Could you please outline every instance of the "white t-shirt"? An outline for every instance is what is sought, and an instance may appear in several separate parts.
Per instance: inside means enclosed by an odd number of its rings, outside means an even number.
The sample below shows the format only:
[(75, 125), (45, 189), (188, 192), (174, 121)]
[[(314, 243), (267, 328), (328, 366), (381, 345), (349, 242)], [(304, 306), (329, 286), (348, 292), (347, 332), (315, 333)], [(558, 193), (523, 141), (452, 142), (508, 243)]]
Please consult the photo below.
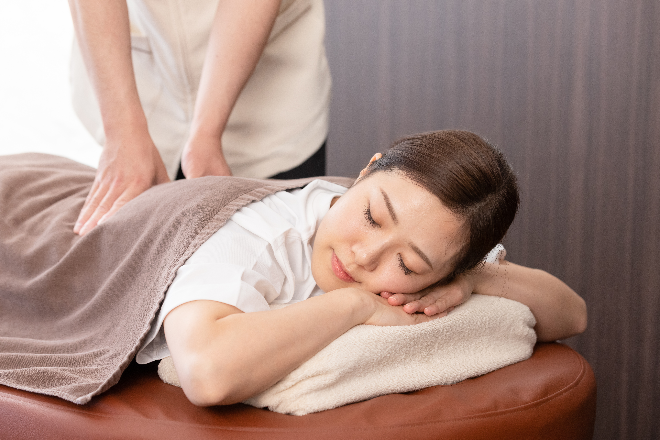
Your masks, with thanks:
[[(283, 307), (323, 293), (314, 280), (311, 271), (312, 243), (314, 235), (322, 219), (329, 210), (332, 199), (345, 193), (347, 188), (322, 180), (314, 180), (303, 188), (290, 191), (281, 191), (254, 202), (239, 210), (180, 267), (172, 284), (168, 290), (158, 315), (136, 357), (136, 361), (142, 364), (161, 359), (170, 355), (162, 326), (163, 321), (169, 312), (181, 304), (197, 300), (213, 300), (234, 306), (244, 312), (266, 311)], [(494, 263), (504, 259), (507, 250), (499, 243), (484, 259), (489, 262)]]
[(345, 193), (347, 188), (322, 180), (315, 180), (301, 189), (278, 192), (239, 210), (180, 267), (172, 284), (168, 290), (158, 316), (136, 357), (137, 363), (147, 363), (170, 355), (162, 327), (165, 316), (177, 306), (195, 300), (214, 300), (234, 306), (245, 312), (264, 311), (282, 307), (323, 293), (316, 284), (311, 273), (312, 240), (321, 220), (329, 210), (332, 199)]

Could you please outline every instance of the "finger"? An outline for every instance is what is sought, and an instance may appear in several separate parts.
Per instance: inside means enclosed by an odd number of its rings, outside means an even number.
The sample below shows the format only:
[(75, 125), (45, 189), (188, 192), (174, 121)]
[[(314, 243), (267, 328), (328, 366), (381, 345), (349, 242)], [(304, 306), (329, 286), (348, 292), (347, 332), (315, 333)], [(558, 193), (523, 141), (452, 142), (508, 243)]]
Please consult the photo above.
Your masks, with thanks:
[(95, 181), (87, 197), (74, 227), (74, 232), (79, 234), (84, 225), (88, 222), (90, 218), (96, 210), (98, 206), (106, 195), (107, 189), (104, 184), (102, 185)]
[(95, 195), (98, 189), (99, 185), (98, 181), (95, 179), (91, 188), (88, 192), (80, 212), (78, 217), (74, 226), (74, 232), (77, 233), (82, 226), (86, 221), (92, 211), (88, 211), (88, 207)]
[(391, 295), (388, 299), (389, 304), (396, 306), (408, 304), (421, 298), (424, 295), (421, 293), (413, 293), (405, 294), (397, 293)]
[(423, 309), (423, 313), (427, 315), (428, 316), (432, 316), (436, 315), (441, 314), (441, 313), (445, 315), (449, 312), (445, 311), (442, 311), (442, 313), (440, 309), (436, 304), (433, 304), (428, 306)]
[(380, 296), (386, 299), (390, 298), (393, 294), (389, 292), (382, 292), (381, 291)]
[(139, 195), (141, 193), (138, 191), (125, 191), (113, 204), (109, 211), (104, 214), (99, 220), (97, 224), (101, 224), (111, 217), (122, 207), (131, 200)]
[(417, 300), (408, 304), (404, 305), (404, 310), (409, 313), (414, 313), (419, 312), (431, 316), (445, 311), (446, 307), (443, 305), (445, 300), (443, 291), (434, 291), (424, 296), (422, 296)]
[(420, 302), (418, 301), (414, 301), (403, 305), (403, 310), (407, 313), (412, 314), (423, 311), (423, 307), (420, 306)]
[(434, 303), (429, 304), (424, 307), (424, 314), (432, 314), (442, 312), (449, 312), (459, 305), (463, 303), (466, 299), (460, 290), (450, 291), (441, 297), (436, 299)]
[(431, 305), (425, 307), (419, 311), (428, 316), (441, 317), (443, 317), (453, 310), (453, 307), (443, 310), (435, 304), (431, 304)]
[(79, 235), (82, 236), (86, 235), (90, 231), (98, 224), (98, 220), (105, 214), (105, 210), (99, 206), (92, 214), (79, 231)]
[(82, 237), (97, 225), (99, 220), (112, 208), (112, 206), (121, 194), (117, 188), (113, 186), (105, 195), (92, 214), (82, 227), (79, 233)]
[(440, 312), (439, 308), (438, 308), (434, 305), (432, 305), (424, 309), (424, 314), (428, 316), (443, 317), (448, 315), (454, 308), (455, 307), (451, 307), (444, 311)]

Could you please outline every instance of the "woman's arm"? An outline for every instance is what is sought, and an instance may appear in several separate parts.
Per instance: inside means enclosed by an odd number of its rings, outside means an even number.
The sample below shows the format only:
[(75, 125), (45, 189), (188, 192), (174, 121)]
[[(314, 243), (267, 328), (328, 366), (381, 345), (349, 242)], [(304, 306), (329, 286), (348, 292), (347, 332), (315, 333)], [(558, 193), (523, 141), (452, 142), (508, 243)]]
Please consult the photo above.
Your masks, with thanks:
[(225, 0), (219, 2), (212, 28), (199, 86), (189, 138), (182, 155), (182, 170), (187, 178), (201, 177), (207, 175), (232, 175), (223, 155), (221, 140), (227, 121), (240, 93), (254, 70), (265, 47), (280, 7), (280, 0)]
[(392, 307), (381, 297), (358, 289), (348, 288), (336, 290), (274, 311), (243, 313), (235, 307), (214, 301), (195, 301), (178, 306), (167, 315), (164, 322), (165, 335), (183, 390), (192, 403), (203, 406), (240, 402), (268, 388), (352, 327), (363, 323), (377, 325), (410, 325), (434, 319), (423, 314), (407, 314), (399, 307)]
[(69, 0), (70, 8), (78, 43), (100, 108), (106, 139), (95, 180), (74, 228), (74, 232), (84, 235), (99, 222), (112, 215), (127, 202), (152, 186), (169, 181), (164, 164), (148, 132), (147, 123), (139, 98), (132, 65), (129, 21), (126, 0)]
[(539, 341), (551, 341), (562, 339), (582, 333), (586, 330), (587, 322), (587, 311), (586, 304), (580, 296), (559, 279), (544, 271), (514, 264), (503, 260), (500, 264), (487, 264), (481, 269), (472, 274), (474, 288), (473, 292), (486, 295), (499, 296), (520, 302), (528, 306), (534, 315), (537, 322), (535, 328)]
[(542, 270), (534, 269), (503, 261), (498, 264), (486, 263), (482, 268), (460, 276), (450, 284), (426, 290), (417, 294), (384, 294), (391, 305), (404, 305), (404, 310), (409, 313), (422, 312), (428, 315), (444, 314), (463, 302), (473, 293), (502, 297), (517, 301), (528, 306), (537, 320), (535, 330), (539, 341), (550, 341), (562, 339), (582, 333), (587, 327), (587, 311), (585, 302), (579, 295), (559, 279)]

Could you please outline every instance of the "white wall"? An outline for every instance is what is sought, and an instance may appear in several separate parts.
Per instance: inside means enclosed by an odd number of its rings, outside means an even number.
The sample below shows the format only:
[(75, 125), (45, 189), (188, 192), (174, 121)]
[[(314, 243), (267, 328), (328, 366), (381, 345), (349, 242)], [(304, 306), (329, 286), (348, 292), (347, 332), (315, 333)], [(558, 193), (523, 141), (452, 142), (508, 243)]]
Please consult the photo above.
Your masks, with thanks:
[(67, 2), (50, 0), (2, 0), (0, 4), (0, 155), (32, 151), (62, 155), (92, 166), (97, 165), (101, 149), (78, 121), (70, 105), (68, 78), (68, 66), (73, 30)]

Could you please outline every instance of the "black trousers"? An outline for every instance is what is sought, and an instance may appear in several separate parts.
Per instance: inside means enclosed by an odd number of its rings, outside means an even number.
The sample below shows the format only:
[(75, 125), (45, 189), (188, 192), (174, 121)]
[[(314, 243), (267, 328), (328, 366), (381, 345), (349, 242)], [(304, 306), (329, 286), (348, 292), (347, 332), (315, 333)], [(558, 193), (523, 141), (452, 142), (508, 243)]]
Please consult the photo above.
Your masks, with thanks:
[[(326, 173), (326, 142), (324, 142), (320, 148), (309, 158), (304, 162), (298, 166), (289, 170), (281, 172), (269, 178), (280, 179), (284, 180), (311, 177), (324, 176)], [(177, 173), (176, 180), (186, 179), (181, 169), (181, 164)]]

